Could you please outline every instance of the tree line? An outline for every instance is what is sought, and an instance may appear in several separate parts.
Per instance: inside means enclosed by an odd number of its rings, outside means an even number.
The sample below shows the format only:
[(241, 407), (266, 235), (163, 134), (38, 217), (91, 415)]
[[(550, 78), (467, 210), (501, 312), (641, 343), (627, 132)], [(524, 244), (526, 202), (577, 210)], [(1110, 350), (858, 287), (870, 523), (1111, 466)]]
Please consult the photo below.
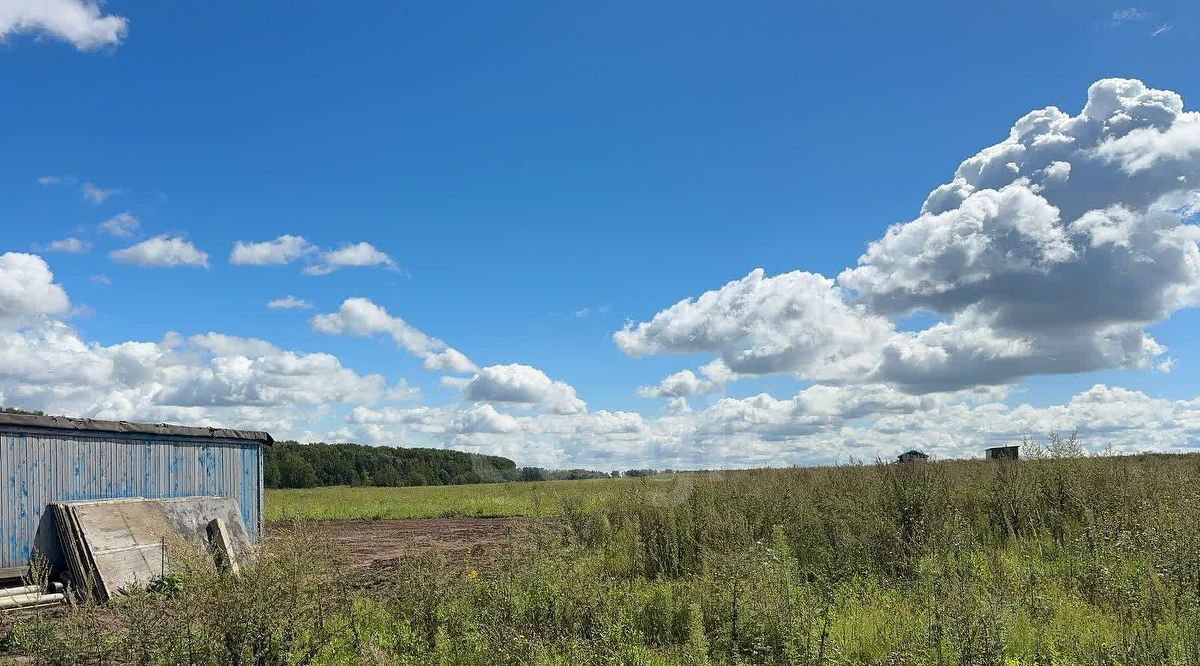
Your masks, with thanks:
[(414, 486), (467, 484), (499, 482), (593, 479), (620, 475), (581, 469), (552, 470), (536, 467), (519, 467), (509, 458), (442, 449), (371, 446), (349, 443), (332, 444), (320, 443), (301, 444), (294, 441), (284, 441), (265, 448), (264, 481), (268, 488), (305, 488), (340, 485), (361, 486)]

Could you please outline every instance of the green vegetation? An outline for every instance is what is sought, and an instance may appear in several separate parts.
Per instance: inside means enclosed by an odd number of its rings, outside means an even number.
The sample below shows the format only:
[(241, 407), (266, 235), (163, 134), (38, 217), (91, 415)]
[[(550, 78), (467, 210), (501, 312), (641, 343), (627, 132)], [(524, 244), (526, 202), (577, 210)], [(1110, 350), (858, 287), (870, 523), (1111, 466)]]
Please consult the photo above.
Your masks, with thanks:
[[(488, 567), (431, 556), (407, 561), (376, 586), (360, 590), (341, 582), (302, 523), (292, 538), (281, 540), (236, 582), (189, 570), (171, 599), (146, 593), (104, 610), (84, 606), (58, 619), (48, 615), (18, 621), (12, 637), (17, 651), (50, 662), (224, 663), (525, 664), (876, 664), (1032, 666), (1046, 664), (1199, 664), (1200, 647), (1200, 456), (1084, 457), (1073, 440), (1053, 440), (1041, 458), (1013, 463), (962, 462), (870, 465), (687, 475), (565, 485), (590, 491), (557, 496), (560, 517)], [(76, 633), (88, 627), (105, 626), (104, 632)], [(505, 493), (509, 486), (479, 487)]]
[(633, 479), (610, 480), (550, 481), (531, 483), (502, 483), (450, 486), (385, 488), (377, 487), (334, 487), (307, 489), (267, 490), (265, 520), (270, 523), (292, 520), (433, 518), (438, 517), (487, 517), (542, 516), (559, 513), (564, 502), (575, 504), (596, 504), (621, 492), (624, 484), (633, 483)]
[(442, 449), (369, 446), (349, 443), (337, 444), (314, 443), (302, 444), (292, 441), (284, 441), (267, 448), (264, 463), (264, 482), (268, 488), (307, 488), (331, 486), (380, 486), (384, 487), (454, 485), (516, 481), (570, 480), (604, 478), (609, 474), (579, 469), (561, 470), (548, 470), (536, 467), (517, 468), (511, 459)]
[(497, 456), (486, 456), (449, 450), (420, 448), (376, 447), (353, 444), (301, 444), (288, 440), (266, 448), (264, 464), (264, 480), (268, 488), (310, 488), (320, 486), (352, 485), (377, 486), (416, 486), (462, 484), (503, 481), (516, 476), (516, 464), (511, 460)]

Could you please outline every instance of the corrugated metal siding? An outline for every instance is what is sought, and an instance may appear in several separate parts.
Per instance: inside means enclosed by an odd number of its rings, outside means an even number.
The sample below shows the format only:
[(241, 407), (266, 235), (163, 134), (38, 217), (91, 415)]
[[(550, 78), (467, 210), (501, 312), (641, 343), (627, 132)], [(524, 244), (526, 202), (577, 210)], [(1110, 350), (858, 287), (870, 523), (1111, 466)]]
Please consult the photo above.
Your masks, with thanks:
[[(224, 496), (239, 501), (246, 525), (253, 539), (260, 539), (262, 526), (262, 444), (251, 441), (229, 440), (189, 440), (149, 435), (133, 436), (81, 435), (77, 433), (0, 432), (0, 469), (5, 485), (0, 494), (0, 567), (25, 566), (37, 541), (40, 551), (55, 544), (45, 544), (46, 535), (37, 538), (46, 506), (51, 502), (128, 497), (165, 498), (198, 495)], [(41, 529), (52, 536), (53, 525), (48, 517)]]

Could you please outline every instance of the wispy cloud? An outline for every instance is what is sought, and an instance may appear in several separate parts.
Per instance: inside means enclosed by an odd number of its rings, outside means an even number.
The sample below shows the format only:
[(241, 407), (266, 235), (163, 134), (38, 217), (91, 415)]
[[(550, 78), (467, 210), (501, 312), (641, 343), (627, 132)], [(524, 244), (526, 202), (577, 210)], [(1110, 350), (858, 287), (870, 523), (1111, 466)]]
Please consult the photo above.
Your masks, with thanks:
[(80, 190), (85, 199), (94, 204), (101, 204), (110, 198), (121, 193), (122, 190), (115, 188), (103, 188), (89, 182), (84, 182)]
[(1157, 37), (1162, 36), (1168, 33), (1173, 29), (1173, 25), (1169, 24), (1163, 24), (1155, 29), (1151, 34), (1152, 37)]
[(125, 211), (112, 217), (98, 225), (98, 231), (113, 236), (125, 238), (133, 235), (140, 225), (140, 220), (129, 212)]
[(1120, 25), (1128, 22), (1144, 20), (1148, 16), (1144, 11), (1137, 7), (1132, 7), (1113, 11), (1109, 22), (1113, 25)]
[(573, 312), (573, 316), (580, 319), (585, 319), (595, 314), (603, 314), (608, 313), (610, 309), (608, 305), (603, 305), (596, 307), (586, 306), (578, 309)]
[[(37, 178), (38, 184), (44, 187), (51, 187), (63, 185), (78, 186), (79, 191), (85, 200), (93, 204), (102, 204), (112, 197), (124, 193), (121, 188), (107, 188), (99, 186), (91, 182), (81, 182), (79, 177), (69, 174), (50, 174)], [(4, 35), (0, 33), (0, 41)]]
[(267, 303), (267, 307), (273, 309), (310, 309), (314, 306), (307, 301), (296, 297), (289, 294), (285, 297), (272, 300)]
[(105, 274), (101, 273), (90, 276), (90, 281), (96, 284), (103, 286), (111, 286), (113, 283), (112, 279)]
[(91, 248), (91, 243), (74, 237), (68, 237), (63, 239), (53, 241), (45, 246), (45, 251), (77, 254), (87, 253)]

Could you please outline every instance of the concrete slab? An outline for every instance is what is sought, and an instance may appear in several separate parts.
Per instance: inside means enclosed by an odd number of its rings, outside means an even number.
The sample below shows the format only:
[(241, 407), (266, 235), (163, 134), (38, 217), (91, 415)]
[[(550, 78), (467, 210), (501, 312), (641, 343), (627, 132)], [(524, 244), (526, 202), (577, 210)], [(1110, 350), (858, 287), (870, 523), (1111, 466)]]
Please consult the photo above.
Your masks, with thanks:
[(234, 566), (250, 552), (252, 543), (237, 501), (220, 497), (187, 497), (164, 500), (138, 498), (81, 502), (59, 503), (51, 506), (56, 517), (62, 549), (66, 554), (73, 580), (81, 587), (92, 581), (100, 600), (106, 600), (128, 588), (147, 584), (170, 569), (169, 543), (178, 537), (202, 550), (210, 549), (209, 524), (218, 520), (223, 528), (220, 532), (222, 551), (232, 556), (229, 561)]

